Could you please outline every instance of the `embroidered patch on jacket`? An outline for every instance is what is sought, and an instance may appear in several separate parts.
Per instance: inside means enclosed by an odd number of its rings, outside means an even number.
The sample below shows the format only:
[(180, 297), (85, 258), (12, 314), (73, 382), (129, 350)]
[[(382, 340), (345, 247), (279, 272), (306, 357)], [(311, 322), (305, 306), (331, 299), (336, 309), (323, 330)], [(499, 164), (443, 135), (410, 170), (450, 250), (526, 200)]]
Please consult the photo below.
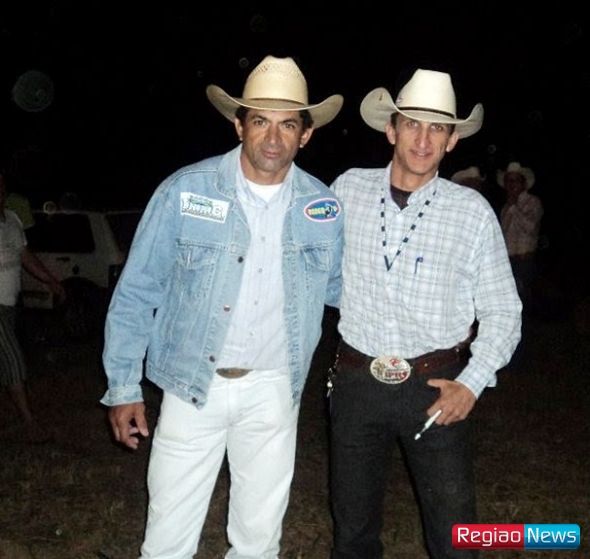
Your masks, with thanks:
[(332, 221), (338, 218), (341, 211), (340, 206), (337, 200), (332, 198), (321, 199), (316, 200), (308, 204), (304, 209), (304, 213), (307, 218), (314, 221)]
[(181, 192), (180, 196), (181, 200), (181, 204), (180, 211), (182, 215), (186, 215), (202, 219), (224, 223), (227, 216), (229, 205), (227, 201), (213, 199), (208, 197), (188, 192)]

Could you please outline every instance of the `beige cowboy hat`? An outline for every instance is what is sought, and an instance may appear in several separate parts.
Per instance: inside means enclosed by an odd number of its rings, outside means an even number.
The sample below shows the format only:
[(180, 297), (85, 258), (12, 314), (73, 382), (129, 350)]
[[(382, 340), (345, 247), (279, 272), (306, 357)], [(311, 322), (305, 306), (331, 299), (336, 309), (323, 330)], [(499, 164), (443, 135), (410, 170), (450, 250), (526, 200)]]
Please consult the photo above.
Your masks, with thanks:
[(467, 180), (475, 179), (476, 180), (484, 180), (484, 177), (481, 175), (479, 167), (475, 166), (470, 166), (470, 167), (455, 172), (452, 176), (451, 181), (462, 185), (462, 181)]
[(515, 173), (520, 174), (524, 178), (525, 182), (525, 189), (528, 190), (534, 185), (535, 181), (535, 177), (534, 173), (531, 169), (526, 167), (522, 167), (519, 162), (510, 162), (507, 167), (505, 171), (501, 170), (497, 170), (496, 178), (499, 185), (503, 188), (505, 187), (504, 183), (505, 175), (509, 173)]
[(236, 109), (240, 106), (253, 109), (285, 111), (293, 111), (308, 110), (314, 122), (314, 128), (318, 128), (332, 121), (340, 110), (343, 104), (343, 96), (334, 94), (318, 104), (309, 104), (308, 99), (308, 92), (306, 80), (302, 73), (292, 58), (276, 58), (272, 56), (266, 56), (259, 65), (254, 68), (247, 78), (241, 98), (231, 96), (218, 86), (210, 85), (206, 88), (207, 97), (215, 107), (230, 121), (234, 122)]
[(475, 105), (471, 113), (467, 119), (458, 119), (456, 113), (456, 99), (450, 75), (442, 72), (418, 69), (412, 77), (400, 91), (395, 103), (387, 90), (382, 87), (376, 88), (366, 95), (361, 104), (360, 110), (363, 120), (371, 127), (381, 132), (385, 131), (386, 124), (390, 121), (392, 113), (398, 112), (411, 119), (439, 123), (453, 124), (460, 138), (464, 138), (476, 133), (481, 128), (483, 121), (483, 105), (479, 103)]

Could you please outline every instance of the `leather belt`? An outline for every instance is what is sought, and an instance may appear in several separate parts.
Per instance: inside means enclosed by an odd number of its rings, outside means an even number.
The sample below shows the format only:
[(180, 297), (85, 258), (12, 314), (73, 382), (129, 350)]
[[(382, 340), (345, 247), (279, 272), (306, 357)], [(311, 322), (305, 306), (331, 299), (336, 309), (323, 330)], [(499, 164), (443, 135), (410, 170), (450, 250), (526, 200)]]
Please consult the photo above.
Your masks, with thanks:
[(237, 368), (233, 367), (234, 368), (220, 368), (216, 369), (216, 373), (225, 378), (229, 379), (233, 379), (240, 378), (246, 375), (254, 369)]
[[(426, 374), (434, 372), (444, 367), (465, 362), (469, 355), (469, 348), (471, 340), (470, 339), (456, 345), (452, 348), (443, 350), (437, 350), (425, 354), (415, 358), (405, 359), (410, 366), (413, 373), (422, 374)], [(342, 340), (339, 345), (337, 361), (355, 368), (365, 368), (368, 370), (371, 363), (376, 357), (366, 355), (357, 350)]]

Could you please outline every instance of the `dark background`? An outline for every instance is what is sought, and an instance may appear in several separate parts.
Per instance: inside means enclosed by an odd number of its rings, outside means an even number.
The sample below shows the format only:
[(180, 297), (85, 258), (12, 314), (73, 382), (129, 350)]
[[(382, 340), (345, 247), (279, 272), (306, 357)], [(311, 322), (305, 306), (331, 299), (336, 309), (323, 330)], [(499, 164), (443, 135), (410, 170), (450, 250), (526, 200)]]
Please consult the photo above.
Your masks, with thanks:
[[(444, 70), (452, 75), (458, 99), (458, 117), (466, 118), (475, 103), (482, 102), (485, 110), (484, 126), (478, 134), (465, 140), (442, 162), (441, 175), (449, 177), (454, 171), (475, 164), (488, 175), (495, 194), (495, 171), (512, 159), (532, 168), (538, 179), (533, 191), (541, 197), (547, 211), (542, 225), (547, 239), (559, 246), (578, 246), (587, 239), (586, 164), (590, 133), (586, 107), (590, 91), (588, 56), (588, 22), (581, 9), (562, 2), (548, 5), (474, 1), (468, 3), (434, 2), (386, 4), (364, 1), (272, 4), (249, 2), (235, 6), (221, 3), (52, 1), (48, 2), (4, 2), (0, 10), (0, 144), (4, 158), (17, 171), (16, 187), (38, 205), (67, 191), (77, 193), (85, 206), (143, 206), (161, 179), (178, 167), (235, 146), (234, 128), (207, 101), (204, 88), (211, 82), (238, 97), (249, 72), (266, 54), (294, 57), (308, 80), (310, 102), (317, 102), (334, 93), (344, 94), (345, 106), (335, 121), (317, 131), (310, 146), (298, 155), (298, 163), (329, 183), (349, 166), (386, 165), (391, 151), (383, 135), (365, 125), (357, 111), (363, 96), (376, 86), (386, 86), (393, 96), (417, 67)], [(50, 105), (32, 113), (15, 104), (12, 92), (18, 77), (32, 69), (49, 76), (54, 92)]]

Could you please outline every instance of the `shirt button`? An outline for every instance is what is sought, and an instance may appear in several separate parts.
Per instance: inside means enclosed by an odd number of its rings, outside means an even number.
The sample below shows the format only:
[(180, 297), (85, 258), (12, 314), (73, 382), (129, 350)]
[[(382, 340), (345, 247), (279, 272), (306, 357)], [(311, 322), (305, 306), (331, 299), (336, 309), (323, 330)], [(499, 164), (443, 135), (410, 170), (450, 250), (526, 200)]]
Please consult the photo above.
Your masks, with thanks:
[(209, 355), (209, 361), (211, 362), (215, 362), (216, 360), (215, 356), (211, 355), (210, 357)]
[(240, 257), (238, 257), (237, 261), (239, 262), (237, 263), (242, 263), (244, 259), (241, 255)]
[(224, 311), (226, 312), (230, 311), (231, 307), (228, 305), (224, 305), (223, 308)]

